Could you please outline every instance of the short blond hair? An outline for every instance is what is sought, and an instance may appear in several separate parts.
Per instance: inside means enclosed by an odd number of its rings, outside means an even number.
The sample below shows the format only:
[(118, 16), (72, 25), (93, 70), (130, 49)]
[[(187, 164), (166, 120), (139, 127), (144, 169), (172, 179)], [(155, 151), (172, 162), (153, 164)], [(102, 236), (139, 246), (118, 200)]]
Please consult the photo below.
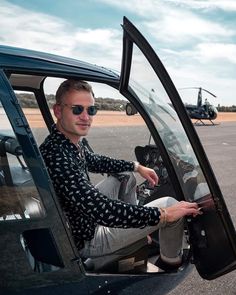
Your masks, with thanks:
[(93, 98), (94, 96), (93, 90), (91, 85), (85, 81), (81, 80), (68, 79), (63, 82), (62, 82), (56, 92), (56, 97), (55, 95), (56, 103), (58, 104), (62, 103), (62, 100), (66, 93), (70, 91), (71, 90), (82, 91), (86, 91), (92, 94)]

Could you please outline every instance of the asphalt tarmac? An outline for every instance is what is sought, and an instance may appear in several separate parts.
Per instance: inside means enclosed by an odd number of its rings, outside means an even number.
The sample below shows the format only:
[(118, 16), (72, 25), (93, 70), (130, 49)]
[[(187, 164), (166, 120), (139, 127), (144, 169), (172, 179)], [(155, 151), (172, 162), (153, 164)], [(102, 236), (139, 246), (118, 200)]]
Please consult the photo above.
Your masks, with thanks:
[[(235, 163), (236, 155), (236, 122), (223, 122), (215, 126), (195, 126), (196, 129), (220, 186), (233, 221), (236, 228), (236, 167)], [(149, 134), (144, 126), (138, 126), (134, 127), (126, 126), (121, 127), (93, 127), (88, 137), (90, 143), (97, 152), (117, 157), (134, 160), (134, 147), (137, 145), (144, 145), (148, 143), (149, 138)], [(210, 281), (203, 280), (198, 274), (194, 267), (185, 280), (169, 293), (171, 295), (178, 295), (183, 294), (188, 295), (207, 294), (222, 295), (220, 294), (231, 295), (236, 294), (236, 271), (232, 272), (214, 280)], [(96, 182), (101, 178), (96, 178), (92, 179)]]

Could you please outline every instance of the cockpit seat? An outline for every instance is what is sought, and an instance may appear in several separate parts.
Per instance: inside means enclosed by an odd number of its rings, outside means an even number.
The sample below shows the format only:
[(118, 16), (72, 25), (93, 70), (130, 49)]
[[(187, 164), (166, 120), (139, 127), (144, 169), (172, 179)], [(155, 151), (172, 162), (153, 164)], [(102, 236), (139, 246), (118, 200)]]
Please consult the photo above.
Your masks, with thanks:
[(93, 272), (101, 271), (105, 272), (107, 271), (110, 273), (121, 273), (119, 272), (125, 273), (129, 272), (130, 273), (140, 272), (141, 270), (145, 270), (147, 266), (148, 254), (148, 249), (147, 239), (145, 238), (136, 242), (121, 250), (119, 250), (110, 255), (106, 255), (98, 257), (91, 257), (84, 260), (83, 263), (86, 271)]

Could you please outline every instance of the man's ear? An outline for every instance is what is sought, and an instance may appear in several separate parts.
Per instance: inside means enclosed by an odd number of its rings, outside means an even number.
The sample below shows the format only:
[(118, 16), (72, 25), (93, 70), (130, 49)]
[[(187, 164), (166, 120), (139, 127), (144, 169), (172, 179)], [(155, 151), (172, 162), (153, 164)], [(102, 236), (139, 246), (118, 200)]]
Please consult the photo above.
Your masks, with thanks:
[(59, 119), (61, 118), (61, 106), (58, 104), (54, 104), (53, 107), (53, 111), (56, 118)]

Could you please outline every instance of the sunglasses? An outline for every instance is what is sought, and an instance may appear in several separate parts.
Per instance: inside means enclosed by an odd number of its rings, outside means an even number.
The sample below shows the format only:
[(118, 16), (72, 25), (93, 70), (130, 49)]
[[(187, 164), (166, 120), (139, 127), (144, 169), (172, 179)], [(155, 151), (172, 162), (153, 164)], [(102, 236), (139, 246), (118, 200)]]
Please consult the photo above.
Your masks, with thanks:
[(84, 110), (85, 108), (86, 110), (88, 114), (88, 115), (92, 116), (96, 115), (98, 109), (97, 106), (93, 105), (86, 108), (84, 106), (80, 105), (75, 105), (63, 104), (63, 103), (59, 105), (61, 105), (69, 107), (72, 111), (73, 114), (76, 115), (80, 115)]

